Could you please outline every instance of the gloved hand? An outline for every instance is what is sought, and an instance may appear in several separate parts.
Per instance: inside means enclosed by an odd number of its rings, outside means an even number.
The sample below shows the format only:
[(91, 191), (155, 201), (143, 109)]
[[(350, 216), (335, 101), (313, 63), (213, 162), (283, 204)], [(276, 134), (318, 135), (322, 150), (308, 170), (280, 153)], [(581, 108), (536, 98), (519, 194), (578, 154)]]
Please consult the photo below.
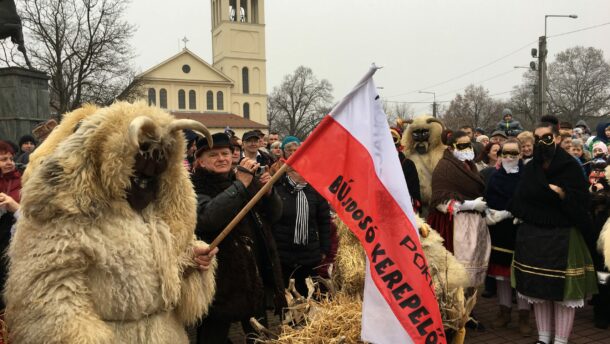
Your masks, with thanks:
[(515, 217), (513, 220), (513, 224), (516, 225), (518, 225), (524, 222), (520, 219)]
[(509, 211), (503, 210), (496, 210), (488, 208), (485, 212), (486, 216), (485, 217), (486, 223), (489, 227), (489, 225), (494, 225), (504, 220), (512, 217), (512, 215)]
[(460, 211), (472, 211), (472, 210), (483, 213), (487, 207), (486, 201), (483, 200), (483, 197), (479, 197), (478, 199), (466, 201), (461, 204), (459, 208)]

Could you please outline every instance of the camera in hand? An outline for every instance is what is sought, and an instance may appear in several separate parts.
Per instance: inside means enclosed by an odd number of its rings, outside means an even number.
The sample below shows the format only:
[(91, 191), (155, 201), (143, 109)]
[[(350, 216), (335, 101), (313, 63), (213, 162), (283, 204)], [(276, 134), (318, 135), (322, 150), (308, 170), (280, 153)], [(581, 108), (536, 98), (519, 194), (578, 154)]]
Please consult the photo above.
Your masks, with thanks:
[(255, 177), (259, 178), (259, 177), (267, 171), (267, 166), (259, 166), (255, 173)]

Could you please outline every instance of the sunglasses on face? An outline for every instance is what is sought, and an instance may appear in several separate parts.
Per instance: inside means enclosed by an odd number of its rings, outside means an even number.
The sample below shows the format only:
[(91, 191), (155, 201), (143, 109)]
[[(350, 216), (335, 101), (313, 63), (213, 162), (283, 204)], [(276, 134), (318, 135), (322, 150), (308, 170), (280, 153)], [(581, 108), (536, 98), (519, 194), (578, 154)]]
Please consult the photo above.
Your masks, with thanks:
[(503, 151), (500, 156), (503, 158), (518, 158), (520, 153), (521, 152), (515, 151)]
[(461, 151), (462, 150), (470, 149), (472, 148), (472, 144), (470, 143), (461, 143), (457, 144), (454, 144), (454, 146), (456, 149)]
[(537, 144), (552, 145), (554, 142), (554, 138), (553, 134), (549, 134), (551, 133), (540, 136), (534, 135), (535, 143)]

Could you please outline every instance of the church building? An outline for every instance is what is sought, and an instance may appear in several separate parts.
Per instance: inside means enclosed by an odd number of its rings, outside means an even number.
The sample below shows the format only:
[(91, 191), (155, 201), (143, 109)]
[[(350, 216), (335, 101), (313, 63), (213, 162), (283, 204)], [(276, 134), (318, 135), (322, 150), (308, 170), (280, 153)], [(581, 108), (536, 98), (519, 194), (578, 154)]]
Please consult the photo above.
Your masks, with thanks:
[(254, 129), (268, 129), (267, 110), (264, 7), (264, 0), (211, 0), (211, 10), (213, 63), (209, 64), (185, 47), (182, 51), (137, 76), (149, 104), (166, 109), (176, 117), (194, 119), (204, 124), (213, 132), (223, 131), (228, 126), (240, 136), (243, 132)]

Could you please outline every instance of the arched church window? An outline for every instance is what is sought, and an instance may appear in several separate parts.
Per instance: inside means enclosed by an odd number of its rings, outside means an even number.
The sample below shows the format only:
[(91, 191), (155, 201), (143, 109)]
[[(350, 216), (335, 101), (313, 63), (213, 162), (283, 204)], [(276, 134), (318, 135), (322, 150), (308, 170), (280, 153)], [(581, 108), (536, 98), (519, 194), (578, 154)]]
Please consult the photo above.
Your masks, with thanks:
[(224, 110), (224, 95), (222, 91), (218, 91), (220, 92), (217, 92), (217, 109), (220, 110)]
[(182, 89), (181, 88), (178, 92), (178, 108), (180, 109), (184, 109), (186, 108), (185, 91)]
[(194, 90), (190, 90), (189, 93), (189, 109), (193, 110), (196, 109), (196, 93)]
[(214, 96), (212, 91), (208, 91), (206, 94), (207, 111), (208, 110), (213, 110), (214, 108)]
[(247, 67), (243, 67), (242, 70), (242, 78), (243, 92), (244, 94), (248, 94), (249, 92), (249, 72)]
[(249, 103), (244, 103), (243, 106), (243, 117), (247, 119), (251, 118), (250, 117), (250, 108)]
[(161, 88), (163, 89), (160, 89), (159, 96), (160, 107), (164, 109), (167, 109), (167, 91), (165, 88)]
[(156, 105), (156, 90), (153, 88), (149, 88), (148, 91), (148, 105), (152, 106)]

